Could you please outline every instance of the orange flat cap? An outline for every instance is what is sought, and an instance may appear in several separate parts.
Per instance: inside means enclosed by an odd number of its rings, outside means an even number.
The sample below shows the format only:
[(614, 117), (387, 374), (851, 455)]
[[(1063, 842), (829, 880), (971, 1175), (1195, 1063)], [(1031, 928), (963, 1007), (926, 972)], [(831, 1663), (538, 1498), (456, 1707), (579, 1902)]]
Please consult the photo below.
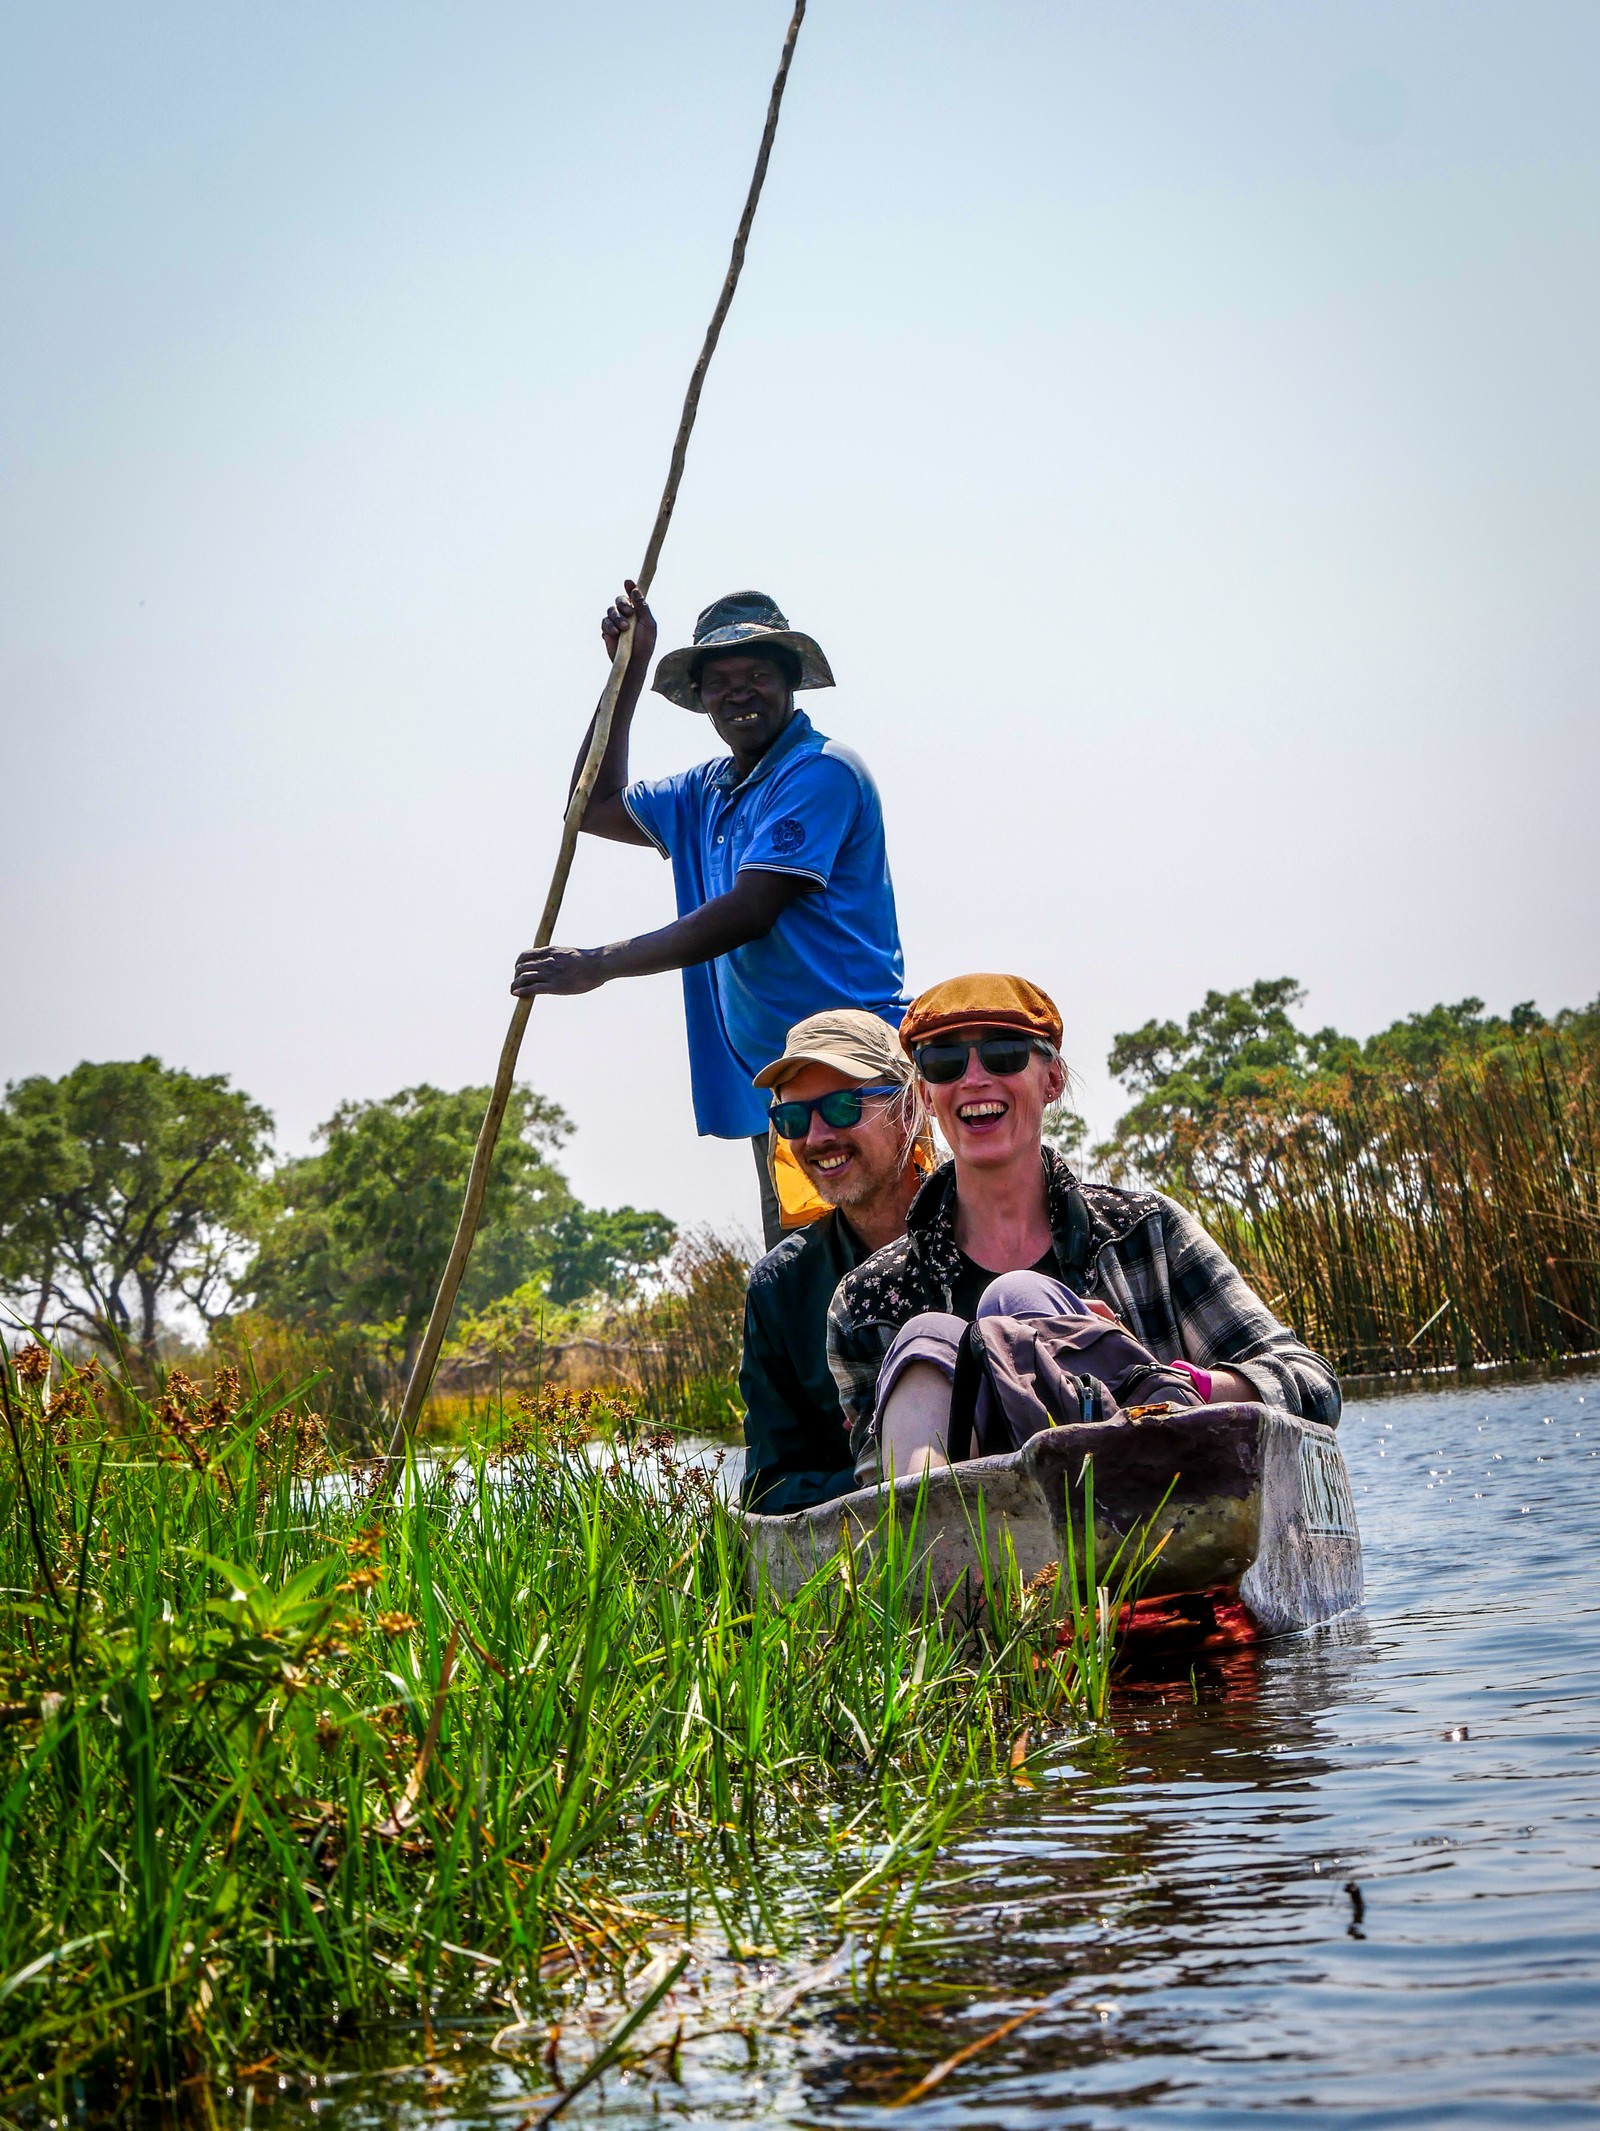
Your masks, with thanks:
[(900, 1041), (909, 1054), (917, 1044), (954, 1029), (978, 1026), (1016, 1029), (1041, 1038), (1059, 1049), (1063, 1031), (1062, 1020), (1051, 998), (1038, 987), (1016, 976), (985, 973), (949, 979), (925, 991), (912, 1002), (900, 1027)]

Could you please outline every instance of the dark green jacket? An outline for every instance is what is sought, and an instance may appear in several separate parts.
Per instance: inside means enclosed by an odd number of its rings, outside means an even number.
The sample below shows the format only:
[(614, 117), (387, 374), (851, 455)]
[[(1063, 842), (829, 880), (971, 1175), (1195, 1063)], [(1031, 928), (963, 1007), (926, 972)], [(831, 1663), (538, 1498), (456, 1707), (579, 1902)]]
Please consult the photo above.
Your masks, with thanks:
[(837, 1211), (778, 1243), (753, 1269), (747, 1294), (740, 1386), (745, 1406), (746, 1469), (740, 1497), (745, 1507), (770, 1516), (798, 1510), (851, 1491), (856, 1486), (847, 1431), (826, 1351), (827, 1314), (838, 1282), (867, 1256), (862, 1244)]

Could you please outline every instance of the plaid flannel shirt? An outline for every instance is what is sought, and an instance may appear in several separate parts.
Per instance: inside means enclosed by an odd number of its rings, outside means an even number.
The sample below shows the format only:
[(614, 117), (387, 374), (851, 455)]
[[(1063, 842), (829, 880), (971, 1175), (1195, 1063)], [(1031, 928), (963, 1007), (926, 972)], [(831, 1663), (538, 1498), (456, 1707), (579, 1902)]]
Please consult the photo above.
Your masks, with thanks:
[[(1105, 1301), (1129, 1331), (1160, 1361), (1185, 1360), (1205, 1369), (1229, 1367), (1248, 1378), (1266, 1404), (1333, 1427), (1341, 1414), (1341, 1389), (1331, 1365), (1274, 1316), (1195, 1217), (1162, 1194), (1078, 1182), (1067, 1163), (1046, 1147), (1043, 1153), (1051, 1227), (1060, 1276), (1080, 1294)], [(879, 1476), (875, 1394), (879, 1369), (893, 1335), (922, 1311), (949, 1311), (961, 1261), (955, 1237), (955, 1171), (948, 1162), (926, 1181), (910, 1208), (906, 1235), (877, 1252), (841, 1281), (830, 1305), (827, 1336), (828, 1362), (838, 1388), (859, 1485), (875, 1484)]]

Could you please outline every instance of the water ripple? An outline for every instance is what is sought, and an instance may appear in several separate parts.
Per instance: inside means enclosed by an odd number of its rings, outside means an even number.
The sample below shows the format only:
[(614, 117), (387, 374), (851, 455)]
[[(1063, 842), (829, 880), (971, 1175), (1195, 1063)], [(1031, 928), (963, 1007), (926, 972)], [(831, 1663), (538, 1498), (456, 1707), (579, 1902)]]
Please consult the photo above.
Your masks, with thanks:
[[(945, 1884), (924, 1910), (925, 1933), (891, 2000), (809, 1999), (789, 2031), (701, 2058), (684, 2081), (625, 2077), (571, 2111), (587, 2121), (939, 2127), (1225, 2127), (1592, 2126), (1600, 2121), (1600, 1613), (1591, 1555), (1600, 1480), (1600, 1376), (1356, 1400), (1341, 1426), (1364, 1531), (1369, 1598), (1359, 1615), (1124, 1701), (1111, 1745), (1063, 1750), (1030, 1791), (998, 1798), (952, 1847)], [(335, 2111), (346, 2122), (507, 2124), (526, 2103), (490, 2088), (469, 2105), (420, 2092)], [(1048, 2008), (903, 2113), (886, 2107), (927, 2069), (1041, 1999)]]

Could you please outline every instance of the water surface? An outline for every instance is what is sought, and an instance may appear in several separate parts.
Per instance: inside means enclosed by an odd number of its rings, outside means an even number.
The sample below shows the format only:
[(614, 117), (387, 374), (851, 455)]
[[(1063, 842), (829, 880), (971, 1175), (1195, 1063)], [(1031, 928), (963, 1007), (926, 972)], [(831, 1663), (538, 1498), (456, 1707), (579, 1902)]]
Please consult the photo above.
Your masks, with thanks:
[[(1600, 2124), (1600, 1601), (1592, 1558), (1600, 1526), (1600, 1375), (1353, 1398), (1341, 1430), (1366, 1543), (1367, 1603), (1354, 1617), (1123, 1700), (1109, 1744), (1060, 1750), (1033, 1790), (993, 1799), (953, 1845), (945, 1885), (925, 1910), (926, 1935), (895, 1996), (874, 2004), (837, 1979), (806, 1996), (782, 2030), (752, 2046), (730, 2038), (683, 2052), (679, 2077), (630, 2075), (575, 2103), (565, 2121), (978, 2126)], [(537, 2075), (464, 2072), (324, 2089), (322, 2122), (515, 2122)], [(1048, 2008), (901, 2111), (887, 2108), (933, 2065), (1043, 2000)]]

